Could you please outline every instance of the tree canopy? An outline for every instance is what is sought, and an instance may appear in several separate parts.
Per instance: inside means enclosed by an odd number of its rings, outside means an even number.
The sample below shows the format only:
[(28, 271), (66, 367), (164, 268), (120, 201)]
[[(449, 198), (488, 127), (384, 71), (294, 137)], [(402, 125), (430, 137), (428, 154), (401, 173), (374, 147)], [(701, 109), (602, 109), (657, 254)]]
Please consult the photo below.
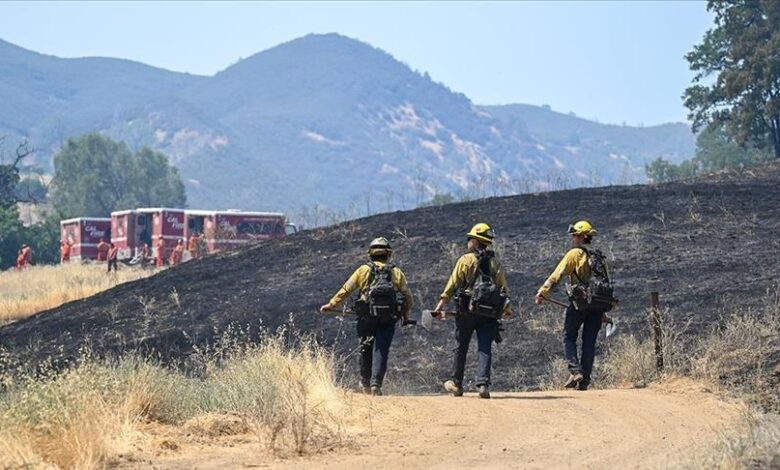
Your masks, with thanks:
[(140, 207), (166, 206), (171, 207), (183, 207), (186, 203), (185, 190), (177, 169), (171, 165), (164, 154), (145, 148), (133, 153), (125, 144), (96, 133), (92, 133), (78, 138), (70, 138), (54, 158), (55, 175), (53, 181), (52, 201), (57, 209), (66, 217), (84, 216), (107, 217), (112, 211)]
[(758, 149), (771, 148), (776, 158), (780, 158), (780, 2), (773, 0), (709, 0), (707, 8), (715, 14), (715, 26), (706, 32), (702, 41), (686, 57), (691, 69), (696, 72), (692, 84), (684, 93), (685, 106), (690, 110), (689, 118), (693, 121), (694, 131), (711, 125), (726, 132), (733, 141), (740, 145), (750, 144)]
[(728, 168), (742, 168), (766, 161), (772, 158), (771, 150), (758, 148), (750, 144), (738, 145), (723, 128), (712, 125), (698, 135), (696, 154), (693, 159), (674, 164), (666, 160), (659, 158), (646, 165), (646, 171), (649, 178), (654, 182), (658, 183), (691, 178), (700, 174)]
[[(48, 215), (42, 222), (29, 226), (24, 226), (20, 220), (17, 203), (26, 200), (26, 194), (20, 194), (19, 187), (20, 179), (19, 172), (22, 161), (36, 151), (30, 147), (26, 141), (22, 141), (17, 147), (11, 163), (0, 163), (0, 268), (6, 268), (14, 265), (17, 253), (23, 243), (29, 243), (33, 248), (34, 252), (33, 259), (34, 263), (47, 263), (56, 262), (59, 258), (59, 218), (55, 215)], [(0, 136), (0, 153), (3, 149), (2, 144), (4, 139)], [(42, 194), (45, 195), (45, 187)]]

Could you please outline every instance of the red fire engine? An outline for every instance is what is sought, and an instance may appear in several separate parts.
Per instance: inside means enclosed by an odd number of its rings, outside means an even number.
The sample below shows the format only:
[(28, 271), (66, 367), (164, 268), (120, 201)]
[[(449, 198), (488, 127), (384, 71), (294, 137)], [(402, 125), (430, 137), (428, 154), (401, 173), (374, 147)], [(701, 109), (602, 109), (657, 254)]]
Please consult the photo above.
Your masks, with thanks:
[(205, 248), (207, 252), (228, 249), (255, 241), (282, 237), (297, 232), (296, 226), (288, 222), (286, 217), (283, 213), (261, 212), (248, 212), (235, 210), (219, 211), (185, 210), (186, 220), (184, 235), (186, 239), (195, 234), (202, 235)]
[(97, 246), (102, 237), (108, 241), (111, 234), (111, 219), (105, 218), (90, 218), (84, 217), (64, 220), (61, 221), (61, 225), (60, 234), (61, 240), (72, 245), (70, 257), (71, 261), (94, 260), (97, 256)]
[(132, 259), (141, 252), (143, 243), (149, 243), (150, 256), (156, 256), (157, 239), (162, 235), (166, 248), (166, 255), (172, 251), (180, 238), (186, 243), (191, 236), (197, 234), (202, 236), (202, 247), (207, 252), (227, 249), (255, 241), (281, 237), (298, 231), (296, 226), (288, 222), (285, 214), (266, 212), (247, 212), (234, 210), (220, 211), (188, 210), (169, 208), (139, 208), (139, 209), (111, 212), (111, 240), (119, 250), (119, 259)]
[(136, 256), (142, 249), (143, 243), (148, 243), (151, 255), (156, 254), (156, 242), (162, 235), (168, 253), (184, 235), (184, 210), (171, 208), (138, 208), (140, 209), (111, 212), (112, 241), (119, 250), (118, 255), (119, 259), (130, 259)]

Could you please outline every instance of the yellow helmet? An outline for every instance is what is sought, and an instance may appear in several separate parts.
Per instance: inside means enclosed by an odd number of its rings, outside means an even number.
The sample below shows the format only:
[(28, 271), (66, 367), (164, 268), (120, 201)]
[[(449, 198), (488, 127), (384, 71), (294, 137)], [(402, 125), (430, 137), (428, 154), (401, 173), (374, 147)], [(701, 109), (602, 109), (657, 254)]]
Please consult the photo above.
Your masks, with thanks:
[(570, 225), (568, 229), (568, 233), (574, 235), (588, 235), (592, 236), (597, 234), (597, 230), (586, 220), (581, 220), (572, 225)]
[(472, 238), (489, 245), (492, 244), (494, 237), (494, 232), (488, 224), (484, 223), (475, 224), (467, 234), (467, 238)]
[(392, 248), (389, 242), (386, 238), (382, 237), (378, 237), (371, 241), (369, 248), (369, 255), (376, 255), (380, 256), (392, 254)]

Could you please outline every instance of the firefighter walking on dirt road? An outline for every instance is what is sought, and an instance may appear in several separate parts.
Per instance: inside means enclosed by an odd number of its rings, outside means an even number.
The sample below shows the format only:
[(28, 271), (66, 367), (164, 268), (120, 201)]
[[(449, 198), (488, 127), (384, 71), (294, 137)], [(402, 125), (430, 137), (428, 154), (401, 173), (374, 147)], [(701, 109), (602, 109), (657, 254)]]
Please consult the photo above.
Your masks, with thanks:
[[(369, 262), (358, 267), (347, 281), (328, 303), (319, 308), (322, 314), (331, 311), (348, 298), (357, 289), (361, 295), (354, 304), (354, 312), (358, 315), (357, 330), (360, 341), (360, 370), (362, 391), (374, 395), (382, 395), (381, 389), (386, 371), (390, 347), (395, 333), (396, 323), (406, 321), (412, 306), (412, 295), (403, 272), (389, 261), (393, 249), (384, 237), (373, 239), (369, 248)], [(399, 302), (399, 293), (404, 299)]]
[(478, 367), (476, 384), (480, 398), (490, 398), (489, 388), (490, 384), (492, 356), (492, 344), (498, 337), (500, 328), (499, 319), (509, 317), (511, 313), (509, 307), (509, 294), (504, 270), (494, 252), (489, 249), (494, 239), (494, 232), (487, 223), (477, 223), (467, 234), (467, 244), (468, 252), (459, 258), (443, 291), (434, 312), (435, 316), (441, 316), (451, 298), (455, 295), (457, 300), (456, 333), (457, 346), (454, 351), (454, 368), (452, 377), (444, 383), (444, 388), (455, 396), (463, 396), (463, 382), (467, 352), (472, 336), (476, 331), (478, 346)]
[[(587, 221), (583, 220), (569, 226), (568, 232), (571, 237), (571, 247), (556, 268), (540, 288), (535, 297), (535, 303), (540, 304), (547, 299), (551, 291), (562, 278), (568, 276), (570, 283), (566, 290), (570, 301), (565, 313), (563, 340), (564, 352), (570, 376), (564, 387), (580, 390), (587, 390), (591, 382), (591, 374), (594, 362), (596, 341), (603, 320), (616, 301), (613, 297), (608, 268), (604, 257), (601, 252), (592, 248), (590, 243), (598, 231)], [(579, 359), (577, 352), (577, 339), (582, 329), (582, 340), (581, 353)]]

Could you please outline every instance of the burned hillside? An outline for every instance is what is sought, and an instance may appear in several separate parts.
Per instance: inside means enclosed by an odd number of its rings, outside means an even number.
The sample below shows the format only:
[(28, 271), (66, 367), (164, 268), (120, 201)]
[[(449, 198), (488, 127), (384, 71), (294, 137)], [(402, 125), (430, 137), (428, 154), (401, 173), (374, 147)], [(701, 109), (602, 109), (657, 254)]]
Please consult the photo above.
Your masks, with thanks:
[[(304, 332), (312, 332), (345, 353), (356, 345), (352, 322), (318, 314), (317, 307), (327, 301), (365, 256), (369, 240), (385, 235), (395, 247), (394, 262), (404, 269), (415, 297), (414, 317), (424, 308), (433, 308), (455, 260), (465, 249), (465, 233), (474, 222), (487, 221), (497, 232), (497, 244), (521, 319), (508, 323), (495, 362), (495, 381), (498, 386), (532, 386), (540, 371), (558, 351), (546, 345), (557, 344), (557, 332), (529, 329), (528, 319), (561, 314), (560, 309), (533, 307), (532, 296), (567, 248), (567, 224), (579, 219), (590, 219), (599, 230), (596, 245), (610, 257), (622, 307), (615, 313), (623, 331), (645, 332), (649, 290), (659, 289), (662, 305), (679, 318), (690, 318), (690, 332), (710, 328), (724, 310), (759, 306), (766, 291), (776, 288), (778, 276), (774, 262), (780, 254), (780, 165), (774, 164), (739, 173), (722, 173), (693, 181), (654, 186), (606, 187), (497, 198), (378, 215), (198, 259), (160, 273), (0, 328), (0, 345), (14, 364), (35, 367), (47, 361), (58, 365), (77, 357), (86, 346), (98, 354), (144, 351), (176, 364), (232, 325), (273, 328), (291, 321)], [(449, 373), (453, 322), (442, 322), (433, 333), (412, 327), (403, 329), (394, 344), (391, 363), (396, 374), (406, 372), (425, 387)]]

